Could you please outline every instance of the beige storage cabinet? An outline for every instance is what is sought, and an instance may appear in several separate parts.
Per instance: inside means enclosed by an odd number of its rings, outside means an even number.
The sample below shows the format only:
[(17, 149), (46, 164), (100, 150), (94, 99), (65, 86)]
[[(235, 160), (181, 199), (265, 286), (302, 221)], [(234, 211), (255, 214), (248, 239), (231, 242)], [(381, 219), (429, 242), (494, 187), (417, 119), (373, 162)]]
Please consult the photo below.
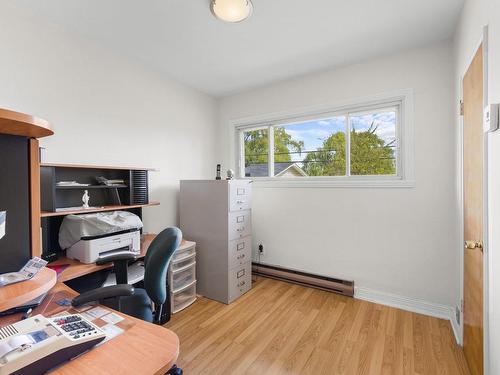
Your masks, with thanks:
[(197, 293), (211, 299), (228, 304), (235, 300), (251, 288), (251, 257), (252, 245), (251, 200), (252, 196), (251, 181), (245, 180), (183, 180), (180, 184), (180, 226), (184, 236), (196, 242), (196, 287)]

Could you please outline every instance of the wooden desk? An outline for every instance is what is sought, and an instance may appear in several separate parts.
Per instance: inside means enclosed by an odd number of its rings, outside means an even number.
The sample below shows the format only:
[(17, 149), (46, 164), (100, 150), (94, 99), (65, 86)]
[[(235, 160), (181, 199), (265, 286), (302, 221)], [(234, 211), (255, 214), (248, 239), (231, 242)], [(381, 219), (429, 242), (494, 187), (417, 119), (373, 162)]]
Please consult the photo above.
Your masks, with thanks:
[(0, 108), (0, 133), (27, 137), (32, 138), (39, 138), (53, 135), (54, 133), (50, 124), (44, 120), (33, 116)]
[(0, 288), (0, 313), (15, 307), (20, 306), (32, 300), (49, 291), (56, 283), (56, 272), (48, 268), (44, 268), (32, 278), (29, 280), (8, 285)]
[[(70, 265), (58, 275), (58, 282), (64, 282), (70, 280), (101, 270), (111, 268), (112, 264), (101, 265), (91, 264), (86, 264), (63, 256), (56, 261), (50, 263), (49, 265), (63, 265), (65, 264)], [(141, 252), (139, 258), (141, 258), (145, 256), (150, 245), (152, 241), (156, 236), (156, 234), (146, 234), (141, 236)]]
[[(118, 374), (123, 375), (128, 374), (132, 375), (143, 374), (163, 374), (171, 368), (177, 359), (179, 352), (179, 340), (176, 334), (169, 329), (139, 320), (130, 316), (116, 312), (126, 319), (119, 323), (127, 326), (125, 332), (56, 369), (50, 374), (63, 375), (101, 375)], [(78, 294), (62, 283), (57, 283), (49, 293), (43, 304), (34, 310), (33, 314), (41, 313), (46, 316), (58, 314), (69, 308), (59, 306), (54, 302), (66, 298), (72, 298)], [(0, 327), (13, 323), (20, 319), (20, 313), (8, 317), (0, 318)]]
[[(101, 265), (91, 264), (86, 264), (63, 256), (56, 261), (49, 263), (49, 265), (65, 265), (63, 264), (70, 265), (58, 275), (58, 282), (63, 282), (77, 278), (100, 270), (112, 268), (112, 264)], [(151, 243), (156, 236), (156, 234), (145, 234), (141, 236), (141, 250), (140, 254), (137, 258), (144, 258), (148, 250)], [(183, 238), (181, 244), (184, 244), (186, 240)]]

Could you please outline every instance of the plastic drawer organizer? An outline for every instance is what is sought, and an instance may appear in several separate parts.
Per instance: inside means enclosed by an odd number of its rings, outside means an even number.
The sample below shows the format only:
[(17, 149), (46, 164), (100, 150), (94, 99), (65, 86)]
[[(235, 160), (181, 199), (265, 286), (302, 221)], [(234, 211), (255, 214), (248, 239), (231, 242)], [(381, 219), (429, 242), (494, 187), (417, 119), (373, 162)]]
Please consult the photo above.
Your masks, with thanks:
[(169, 278), (170, 294), (172, 310), (174, 314), (182, 310), (192, 304), (196, 299), (196, 245), (194, 242), (186, 241), (175, 252), (169, 267)]

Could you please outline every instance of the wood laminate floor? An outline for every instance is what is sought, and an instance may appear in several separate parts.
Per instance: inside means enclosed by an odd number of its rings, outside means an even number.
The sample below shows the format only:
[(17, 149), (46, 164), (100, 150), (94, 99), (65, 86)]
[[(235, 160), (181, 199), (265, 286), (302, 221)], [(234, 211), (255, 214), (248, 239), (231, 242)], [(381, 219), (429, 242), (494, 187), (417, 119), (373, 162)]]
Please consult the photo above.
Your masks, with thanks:
[(458, 375), (469, 374), (461, 348), (456, 344), (449, 322), (439, 319), (350, 298), (319, 290), (259, 277), (252, 290), (229, 306), (203, 298), (198, 299), (192, 306), (174, 316), (166, 326), (177, 333), (181, 342), (181, 350), (178, 365), (183, 368), (185, 375), (208, 374), (330, 374), (421, 374), (425, 375), (440, 374)]

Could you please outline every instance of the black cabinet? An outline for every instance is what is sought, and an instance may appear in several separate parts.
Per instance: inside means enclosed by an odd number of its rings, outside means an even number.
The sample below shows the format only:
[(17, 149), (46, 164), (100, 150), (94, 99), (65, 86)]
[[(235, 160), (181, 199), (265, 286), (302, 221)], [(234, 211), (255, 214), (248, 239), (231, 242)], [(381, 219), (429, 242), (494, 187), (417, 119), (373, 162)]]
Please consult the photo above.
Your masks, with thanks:
[[(124, 169), (114, 169), (110, 167), (81, 167), (46, 165), (41, 166), (41, 201), (42, 211), (55, 212), (60, 208), (77, 207), (82, 206), (82, 198), (84, 191), (88, 190), (90, 197), (90, 206), (97, 207), (123, 205), (140, 205), (149, 203), (148, 188), (148, 170)], [(124, 184), (116, 184), (112, 186), (98, 184), (97, 177), (103, 177), (108, 180), (123, 180)], [(90, 184), (87, 186), (58, 186), (60, 181), (74, 181), (80, 184)]]
[(0, 134), (0, 211), (6, 211), (6, 235), (0, 239), (0, 273), (17, 271), (31, 258), (30, 237), (30, 188), (29, 150), (29, 145), (27, 137)]

